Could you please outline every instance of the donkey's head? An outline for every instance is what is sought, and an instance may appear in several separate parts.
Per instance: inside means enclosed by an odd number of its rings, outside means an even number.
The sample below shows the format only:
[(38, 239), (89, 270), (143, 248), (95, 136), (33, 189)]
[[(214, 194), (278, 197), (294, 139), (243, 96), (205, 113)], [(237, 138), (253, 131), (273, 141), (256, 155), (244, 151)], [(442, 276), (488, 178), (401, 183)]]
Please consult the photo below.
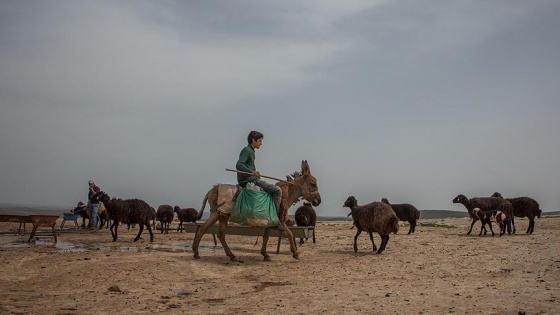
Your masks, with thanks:
[(316, 178), (312, 175), (307, 161), (302, 159), (301, 168), (301, 173), (293, 173), (293, 184), (299, 186), (301, 193), (302, 198), (310, 202), (314, 206), (320, 205), (321, 201), (321, 197), (318, 189), (317, 182)]

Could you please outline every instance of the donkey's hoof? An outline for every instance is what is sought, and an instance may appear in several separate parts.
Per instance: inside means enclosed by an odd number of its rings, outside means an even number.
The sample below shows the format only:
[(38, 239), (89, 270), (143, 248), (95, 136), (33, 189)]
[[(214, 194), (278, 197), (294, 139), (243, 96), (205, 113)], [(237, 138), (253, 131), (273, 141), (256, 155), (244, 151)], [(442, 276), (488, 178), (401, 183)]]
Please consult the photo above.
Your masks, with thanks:
[(294, 257), (292, 258), (299, 260), (299, 253), (298, 252), (294, 252), (292, 256)]
[(194, 259), (198, 259), (196, 260), (200, 259), (200, 255), (199, 254), (195, 254), (193, 255)]
[(263, 260), (266, 261), (271, 261), (271, 260), (270, 256), (267, 255), (266, 257), (265, 255)]
[(235, 256), (231, 256), (230, 259), (231, 262), (238, 262), (239, 261), (237, 257)]

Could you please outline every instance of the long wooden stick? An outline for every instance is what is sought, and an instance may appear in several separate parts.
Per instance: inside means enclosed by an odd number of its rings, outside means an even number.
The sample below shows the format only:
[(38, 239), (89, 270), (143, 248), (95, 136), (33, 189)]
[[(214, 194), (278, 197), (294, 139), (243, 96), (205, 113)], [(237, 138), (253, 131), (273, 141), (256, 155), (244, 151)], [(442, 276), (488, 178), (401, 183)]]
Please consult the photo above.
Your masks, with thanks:
[[(287, 181), (272, 177), (263, 175), (260, 175), (260, 177), (271, 179), (286, 183), (294, 185), (293, 184), (293, 183)], [(226, 171), (234, 172), (243, 174), (252, 175), (254, 175), (253, 174), (249, 172), (241, 171), (237, 170), (229, 169), (226, 168)]]

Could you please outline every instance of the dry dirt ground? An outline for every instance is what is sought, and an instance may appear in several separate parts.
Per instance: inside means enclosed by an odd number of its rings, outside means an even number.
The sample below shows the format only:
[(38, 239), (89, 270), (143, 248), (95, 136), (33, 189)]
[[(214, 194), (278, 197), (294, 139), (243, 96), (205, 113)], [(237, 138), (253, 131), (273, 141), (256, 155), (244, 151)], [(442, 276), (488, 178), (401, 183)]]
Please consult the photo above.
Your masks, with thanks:
[[(350, 229), (352, 223), (343, 221), (317, 223), (317, 243), (308, 242), (299, 247), (300, 260), (291, 257), (287, 240), (283, 240), (279, 256), (275, 254), (276, 238), (269, 243), (272, 261), (264, 262), (259, 254), (261, 239), (244, 236), (228, 236), (229, 245), (243, 263), (231, 263), (220, 246), (214, 247), (211, 235), (203, 236), (200, 261), (192, 258), (191, 247), (194, 234), (171, 231), (168, 235), (156, 233), (154, 242), (150, 244), (147, 232), (137, 243), (131, 242), (138, 230), (120, 229), (119, 239), (113, 243), (108, 230), (93, 233), (87, 230), (68, 230), (60, 233), (58, 245), (53, 246), (50, 238), (25, 243), (30, 234), (0, 233), (0, 314), (124, 314), (137, 313), (238, 314), (347, 314), (358, 313), (381, 314), (516, 314), (520, 311), (530, 314), (560, 314), (560, 261), (559, 240), (560, 216), (538, 218), (534, 235), (523, 234), (529, 221), (517, 219), (518, 233), (514, 235), (478, 237), (478, 224), (472, 236), (465, 236), (469, 222), (468, 218), (429, 220), (421, 220), (414, 235), (407, 235), (408, 225), (403, 223), (399, 234), (392, 235), (385, 252), (380, 255), (373, 254), (367, 233), (360, 236), (358, 253), (354, 253), (352, 247), (355, 229)], [(0, 231), (9, 231), (18, 228), (15, 223), (0, 223)], [(381, 240), (376, 234), (375, 240), (378, 246)]]

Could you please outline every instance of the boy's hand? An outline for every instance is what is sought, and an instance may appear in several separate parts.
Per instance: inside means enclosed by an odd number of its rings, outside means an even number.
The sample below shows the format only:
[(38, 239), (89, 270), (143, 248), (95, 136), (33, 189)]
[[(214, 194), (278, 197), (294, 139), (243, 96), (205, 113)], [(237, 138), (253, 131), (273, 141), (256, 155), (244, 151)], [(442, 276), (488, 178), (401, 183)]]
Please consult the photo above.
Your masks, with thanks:
[(253, 174), (255, 176), (258, 178), (262, 177), (261, 176), (259, 171), (257, 170), (258, 171), (254, 171)]

